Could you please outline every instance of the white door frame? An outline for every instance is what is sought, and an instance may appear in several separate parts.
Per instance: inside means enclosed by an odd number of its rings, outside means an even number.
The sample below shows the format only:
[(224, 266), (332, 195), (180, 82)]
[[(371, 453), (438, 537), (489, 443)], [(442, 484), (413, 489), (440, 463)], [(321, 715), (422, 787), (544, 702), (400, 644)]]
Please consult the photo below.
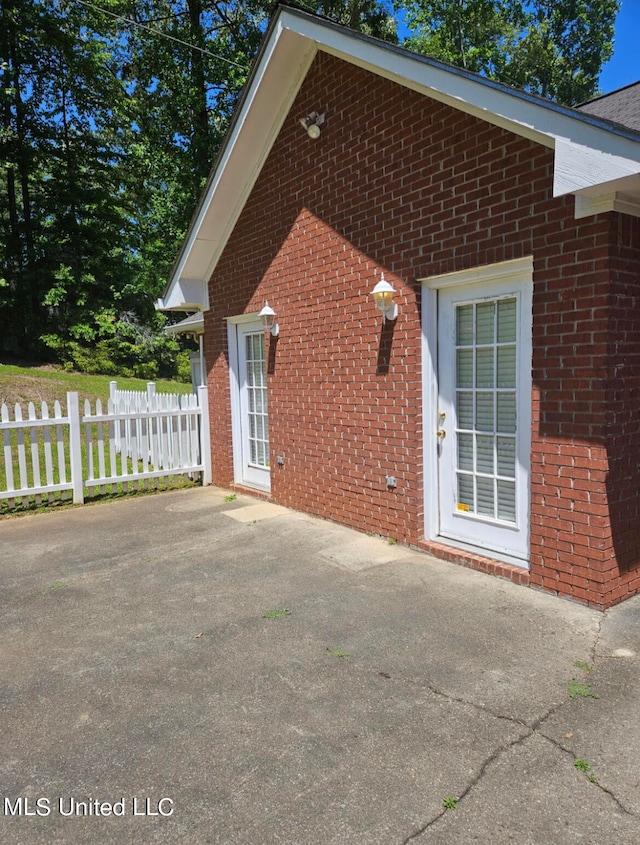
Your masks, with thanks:
[[(421, 279), (422, 288), (423, 440), (425, 538), (528, 568), (529, 553), (530, 485), (528, 471), (524, 506), (525, 520), (522, 550), (514, 554), (452, 539), (440, 535), (438, 443), (437, 439), (439, 404), (438, 373), (438, 293), (443, 289), (478, 285), (478, 297), (482, 297), (482, 284), (512, 282), (520, 293), (522, 321), (520, 353), (523, 361), (531, 361), (531, 326), (533, 258), (529, 256), (524, 258)], [(522, 415), (518, 421), (518, 428), (524, 437), (523, 448), (530, 455), (531, 419), (531, 370), (529, 366), (518, 389), (529, 398), (522, 405)]]
[(230, 390), (232, 429), (232, 444), (234, 475), (234, 483), (258, 489), (270, 493), (270, 476), (268, 471), (261, 472), (257, 475), (246, 472), (247, 463), (245, 459), (246, 446), (244, 435), (246, 424), (243, 420), (241, 393), (239, 329), (246, 331), (265, 332), (259, 314), (253, 313), (227, 318), (227, 330), (229, 357)]

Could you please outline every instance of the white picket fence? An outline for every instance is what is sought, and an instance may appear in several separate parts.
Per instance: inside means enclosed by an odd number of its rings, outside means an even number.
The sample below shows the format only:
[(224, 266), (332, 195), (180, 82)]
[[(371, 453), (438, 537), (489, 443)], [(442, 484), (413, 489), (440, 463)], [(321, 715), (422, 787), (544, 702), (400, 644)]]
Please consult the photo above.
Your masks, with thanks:
[(65, 415), (58, 400), (51, 410), (45, 401), (38, 412), (33, 402), (29, 403), (25, 417), (20, 405), (14, 406), (13, 419), (6, 404), (0, 407), (0, 431), (3, 442), (3, 462), (0, 466), (0, 500), (8, 500), (8, 507), (25, 505), (34, 498), (39, 502), (44, 495), (72, 496), (74, 503), (83, 503), (86, 493), (105, 492), (113, 485), (120, 484), (126, 489), (149, 485), (164, 477), (182, 475), (202, 479), (203, 484), (211, 484), (207, 388), (199, 387), (197, 395), (158, 394), (148, 385), (147, 393), (119, 392), (112, 382), (112, 394), (104, 411), (101, 400), (96, 400), (95, 411), (87, 399), (81, 414), (78, 393), (67, 393), (67, 409)]

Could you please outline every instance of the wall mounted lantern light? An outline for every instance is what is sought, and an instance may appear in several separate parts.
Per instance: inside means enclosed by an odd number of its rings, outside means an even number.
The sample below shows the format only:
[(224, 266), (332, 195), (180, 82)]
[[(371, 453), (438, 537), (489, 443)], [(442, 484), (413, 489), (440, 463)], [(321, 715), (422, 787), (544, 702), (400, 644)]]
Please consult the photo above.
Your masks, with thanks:
[(300, 123), (306, 131), (309, 137), (315, 140), (319, 138), (321, 133), (320, 126), (325, 122), (325, 114), (313, 111), (304, 118), (300, 118)]
[(263, 308), (259, 313), (263, 325), (266, 331), (269, 331), (272, 336), (276, 337), (279, 333), (279, 326), (276, 320), (276, 312), (271, 308), (266, 300)]
[(381, 312), (383, 316), (383, 322), (387, 320), (392, 321), (398, 318), (398, 305), (392, 300), (396, 292), (389, 282), (385, 281), (384, 274), (382, 272), (381, 279), (375, 286), (371, 293), (374, 299), (375, 305)]

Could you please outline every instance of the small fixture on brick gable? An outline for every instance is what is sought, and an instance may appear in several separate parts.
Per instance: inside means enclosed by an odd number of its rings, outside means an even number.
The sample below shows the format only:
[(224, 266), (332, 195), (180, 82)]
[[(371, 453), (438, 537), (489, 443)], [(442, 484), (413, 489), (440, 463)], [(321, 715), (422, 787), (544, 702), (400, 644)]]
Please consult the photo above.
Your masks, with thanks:
[(269, 331), (272, 336), (276, 337), (279, 333), (279, 326), (276, 320), (276, 312), (269, 306), (268, 301), (265, 300), (265, 304), (263, 308), (259, 313), (265, 331)]
[(299, 122), (306, 131), (309, 137), (315, 140), (319, 138), (321, 133), (320, 126), (325, 122), (325, 114), (313, 111), (304, 118), (300, 118)]
[(384, 273), (382, 273), (381, 279), (375, 286), (371, 294), (373, 296), (376, 307), (380, 310), (383, 316), (383, 322), (387, 320), (394, 321), (398, 315), (398, 305), (392, 300), (396, 292), (389, 282), (385, 281)]

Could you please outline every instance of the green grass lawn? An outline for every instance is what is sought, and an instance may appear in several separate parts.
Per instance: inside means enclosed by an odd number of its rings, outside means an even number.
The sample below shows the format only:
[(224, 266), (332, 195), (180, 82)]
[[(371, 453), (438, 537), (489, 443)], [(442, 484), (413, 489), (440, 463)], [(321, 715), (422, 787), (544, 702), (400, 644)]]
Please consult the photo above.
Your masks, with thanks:
[[(93, 403), (98, 398), (104, 401), (109, 398), (109, 383), (113, 380), (118, 381), (118, 388), (124, 390), (146, 391), (147, 382), (141, 379), (125, 378), (69, 372), (49, 366), (43, 367), (28, 367), (0, 364), (0, 404), (14, 405), (19, 402), (24, 408), (30, 400), (37, 404), (46, 401), (52, 404), (56, 399), (65, 405), (67, 391), (77, 391), (81, 401), (88, 399)], [(193, 390), (190, 384), (164, 380), (156, 380), (156, 389), (158, 393), (189, 393)]]

